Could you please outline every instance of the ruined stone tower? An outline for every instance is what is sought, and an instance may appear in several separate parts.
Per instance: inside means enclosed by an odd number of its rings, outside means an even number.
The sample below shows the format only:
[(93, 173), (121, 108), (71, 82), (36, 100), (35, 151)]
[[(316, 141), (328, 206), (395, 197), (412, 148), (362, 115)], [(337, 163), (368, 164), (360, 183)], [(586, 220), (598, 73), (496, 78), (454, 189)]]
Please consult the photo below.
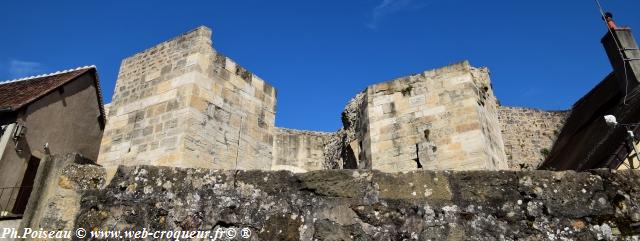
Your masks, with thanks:
[(366, 89), (359, 105), (365, 118), (361, 121), (367, 126), (360, 129), (358, 135), (360, 158), (367, 160), (363, 163), (365, 167), (381, 170), (413, 170), (417, 168), (434, 169), (462, 169), (466, 170), (479, 169), (490, 170), (507, 168), (502, 137), (501, 138), (497, 110), (498, 104), (492, 91), (487, 69), (472, 68), (466, 61), (461, 63), (371, 86)]
[[(150, 165), (223, 169), (291, 170), (297, 172), (326, 169), (374, 169), (391, 172), (424, 169), (489, 170), (513, 168), (516, 162), (531, 163), (531, 168), (543, 159), (539, 150), (550, 147), (556, 134), (550, 135), (564, 119), (556, 118), (550, 123), (543, 121), (546, 112), (537, 111), (536, 118), (517, 116), (528, 111), (520, 109), (510, 109), (499, 106), (491, 86), (488, 69), (472, 67), (467, 61), (369, 86), (347, 103), (342, 115), (343, 127), (332, 133), (288, 129), (275, 127), (276, 90), (269, 84), (212, 48), (211, 29), (200, 27), (194, 30), (127, 58), (122, 61), (103, 139), (98, 163), (113, 169), (119, 165)], [(521, 142), (520, 136), (543, 141), (532, 143)], [(524, 131), (520, 126), (531, 127)]]

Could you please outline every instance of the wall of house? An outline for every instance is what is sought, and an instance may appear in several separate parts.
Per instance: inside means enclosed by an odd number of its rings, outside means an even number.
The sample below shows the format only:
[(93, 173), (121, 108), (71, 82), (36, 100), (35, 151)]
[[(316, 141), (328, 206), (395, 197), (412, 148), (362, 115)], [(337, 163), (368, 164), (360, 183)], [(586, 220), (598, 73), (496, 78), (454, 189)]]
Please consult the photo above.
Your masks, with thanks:
[(200, 167), (222, 169), (269, 169), (272, 161), (276, 92), (274, 88), (230, 59), (217, 52), (211, 45), (211, 29), (200, 27), (189, 32), (132, 56), (122, 61), (114, 95), (110, 108), (109, 120), (102, 143), (101, 152), (98, 162), (114, 170), (117, 165), (138, 165), (142, 164), (184, 167)]
[(26, 139), (28, 143), (28, 149), (44, 151), (44, 146), (47, 142), (51, 154), (57, 154), (73, 152), (77, 152), (88, 158), (94, 160), (98, 158), (99, 146), (103, 131), (98, 120), (101, 114), (98, 100), (97, 91), (92, 74), (86, 73), (43, 98), (29, 105), (24, 113), (18, 117), (18, 121), (24, 123), (27, 127)]
[(569, 111), (545, 111), (536, 109), (513, 107), (506, 107), (500, 106), (498, 112), (509, 168), (513, 170), (530, 169), (536, 169), (549, 154), (556, 139), (568, 115)]
[[(34, 156), (41, 159), (47, 154), (56, 154), (72, 152), (77, 152), (88, 158), (95, 160), (97, 158), (102, 134), (102, 130), (98, 120), (100, 113), (96, 87), (91, 73), (86, 73), (55, 91), (32, 103), (18, 113), (16, 121), (27, 127), (25, 136), (19, 140), (16, 149), (14, 140), (9, 140), (9, 144), (2, 155), (0, 163), (0, 187), (16, 187), (21, 185), (30, 157)], [(48, 151), (43, 147), (48, 143)]]

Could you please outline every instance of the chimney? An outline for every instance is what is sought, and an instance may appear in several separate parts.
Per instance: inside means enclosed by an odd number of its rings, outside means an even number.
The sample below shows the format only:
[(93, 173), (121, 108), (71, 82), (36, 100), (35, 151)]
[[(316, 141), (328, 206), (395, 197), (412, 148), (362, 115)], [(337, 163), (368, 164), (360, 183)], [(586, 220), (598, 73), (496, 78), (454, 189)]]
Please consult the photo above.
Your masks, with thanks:
[(612, 66), (622, 92), (630, 91), (640, 84), (640, 51), (636, 42), (633, 36), (630, 28), (621, 28), (617, 29), (611, 29), (611, 32), (607, 32), (601, 41), (604, 47)]

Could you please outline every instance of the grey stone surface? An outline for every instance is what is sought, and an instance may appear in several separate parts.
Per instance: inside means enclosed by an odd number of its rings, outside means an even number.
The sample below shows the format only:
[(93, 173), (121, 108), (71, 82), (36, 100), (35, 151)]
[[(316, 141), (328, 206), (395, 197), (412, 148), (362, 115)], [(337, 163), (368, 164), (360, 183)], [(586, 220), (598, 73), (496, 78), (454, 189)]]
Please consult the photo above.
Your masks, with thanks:
[(126, 230), (146, 228), (156, 230), (214, 230), (219, 227), (248, 227), (254, 232), (250, 240), (602, 240), (637, 239), (630, 225), (640, 221), (639, 191), (640, 171), (613, 172), (607, 171), (575, 172), (525, 171), (478, 171), (456, 172), (416, 171), (401, 173), (384, 173), (376, 171), (352, 170), (317, 171), (299, 174), (283, 171), (230, 171), (144, 166), (121, 166), (112, 181), (104, 188), (83, 191), (75, 226), (90, 229)]

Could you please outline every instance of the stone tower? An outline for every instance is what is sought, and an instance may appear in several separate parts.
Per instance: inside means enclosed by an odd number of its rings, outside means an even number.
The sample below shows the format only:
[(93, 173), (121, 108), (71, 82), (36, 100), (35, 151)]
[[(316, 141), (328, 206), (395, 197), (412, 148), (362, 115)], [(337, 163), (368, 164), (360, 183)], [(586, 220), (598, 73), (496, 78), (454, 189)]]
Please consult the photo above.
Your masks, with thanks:
[(110, 168), (120, 165), (157, 165), (181, 167), (201, 167), (221, 169), (270, 169), (272, 158), (274, 120), (275, 116), (276, 92), (272, 86), (226, 57), (217, 52), (212, 46), (210, 28), (200, 27), (127, 58), (122, 61), (103, 139), (98, 163)]

